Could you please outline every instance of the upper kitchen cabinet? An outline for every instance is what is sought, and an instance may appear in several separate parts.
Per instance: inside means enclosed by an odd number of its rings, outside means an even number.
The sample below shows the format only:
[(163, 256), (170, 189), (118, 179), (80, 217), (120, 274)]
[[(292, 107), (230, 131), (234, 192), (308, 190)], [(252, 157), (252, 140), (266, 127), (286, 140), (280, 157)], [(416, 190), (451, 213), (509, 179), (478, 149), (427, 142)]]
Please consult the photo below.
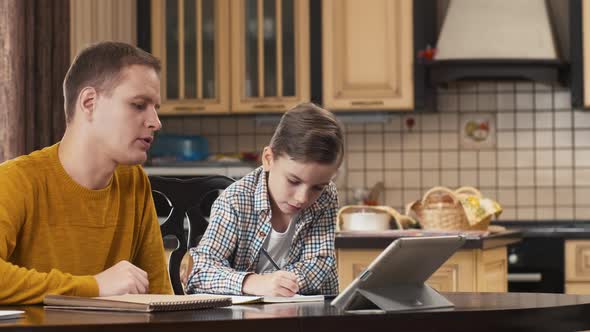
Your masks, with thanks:
[(151, 21), (151, 33), (152, 53), (162, 61), (162, 100), (161, 113), (166, 114), (227, 113), (230, 108), (230, 82), (229, 39), (230, 33), (229, 0), (152, 0)]
[(413, 0), (408, 0), (323, 0), (322, 6), (323, 70), (323, 104), (327, 109), (356, 111), (361, 110), (409, 110), (414, 108), (414, 86), (413, 75), (414, 65), (413, 56), (414, 52), (413, 39)]
[(232, 44), (232, 112), (282, 112), (299, 103), (310, 100), (309, 63), (309, 2), (300, 0), (239, 0), (231, 3), (232, 30), (231, 36)]

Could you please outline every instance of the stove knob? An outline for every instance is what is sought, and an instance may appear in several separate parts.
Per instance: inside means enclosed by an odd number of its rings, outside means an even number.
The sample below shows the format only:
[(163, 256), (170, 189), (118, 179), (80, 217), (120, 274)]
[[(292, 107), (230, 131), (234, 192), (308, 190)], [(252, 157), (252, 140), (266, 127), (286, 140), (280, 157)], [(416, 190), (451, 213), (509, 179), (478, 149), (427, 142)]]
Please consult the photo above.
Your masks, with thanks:
[(508, 255), (508, 260), (509, 264), (516, 264), (518, 262), (519, 258), (517, 254), (513, 253), (512, 253)]

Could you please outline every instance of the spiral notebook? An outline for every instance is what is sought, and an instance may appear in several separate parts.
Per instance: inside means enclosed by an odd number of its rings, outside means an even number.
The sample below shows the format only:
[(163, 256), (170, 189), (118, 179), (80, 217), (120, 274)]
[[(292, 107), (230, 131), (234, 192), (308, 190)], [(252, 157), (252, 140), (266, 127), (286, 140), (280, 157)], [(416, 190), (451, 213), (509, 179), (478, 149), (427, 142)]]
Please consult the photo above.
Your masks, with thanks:
[(187, 310), (200, 309), (228, 306), (232, 304), (231, 296), (225, 297), (201, 295), (194, 295), (190, 296), (176, 295), (137, 294), (128, 294), (116, 296), (87, 298), (87, 297), (56, 295), (46, 295), (43, 301), (46, 309), (67, 309), (90, 310), (117, 311), (149, 312)]

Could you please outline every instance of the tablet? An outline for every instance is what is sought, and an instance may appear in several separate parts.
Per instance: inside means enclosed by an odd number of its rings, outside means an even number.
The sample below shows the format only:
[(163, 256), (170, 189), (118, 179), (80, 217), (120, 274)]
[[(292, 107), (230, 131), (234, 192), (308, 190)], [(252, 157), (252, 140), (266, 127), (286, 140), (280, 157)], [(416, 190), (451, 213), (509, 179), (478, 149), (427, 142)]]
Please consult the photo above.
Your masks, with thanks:
[(432, 288), (425, 284), (429, 277), (464, 244), (465, 238), (459, 234), (454, 236), (414, 237), (400, 238), (394, 241), (342, 292), (331, 302), (332, 306), (345, 310), (379, 309), (386, 311), (420, 310), (453, 307), (453, 304)]

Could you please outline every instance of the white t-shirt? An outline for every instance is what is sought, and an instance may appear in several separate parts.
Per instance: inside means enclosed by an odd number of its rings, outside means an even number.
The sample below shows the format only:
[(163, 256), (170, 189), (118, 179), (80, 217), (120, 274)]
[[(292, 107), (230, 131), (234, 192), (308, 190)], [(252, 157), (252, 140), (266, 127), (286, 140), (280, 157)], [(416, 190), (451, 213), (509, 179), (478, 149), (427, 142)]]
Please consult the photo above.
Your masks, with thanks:
[[(282, 233), (275, 231), (271, 226), (271, 232), (266, 238), (262, 246), (276, 263), (281, 268), (286, 265), (285, 261), (292, 243), (295, 230), (295, 223), (296, 218), (292, 218), (287, 229)], [(266, 271), (272, 271), (276, 270), (270, 261), (261, 253), (255, 272), (259, 274)]]

